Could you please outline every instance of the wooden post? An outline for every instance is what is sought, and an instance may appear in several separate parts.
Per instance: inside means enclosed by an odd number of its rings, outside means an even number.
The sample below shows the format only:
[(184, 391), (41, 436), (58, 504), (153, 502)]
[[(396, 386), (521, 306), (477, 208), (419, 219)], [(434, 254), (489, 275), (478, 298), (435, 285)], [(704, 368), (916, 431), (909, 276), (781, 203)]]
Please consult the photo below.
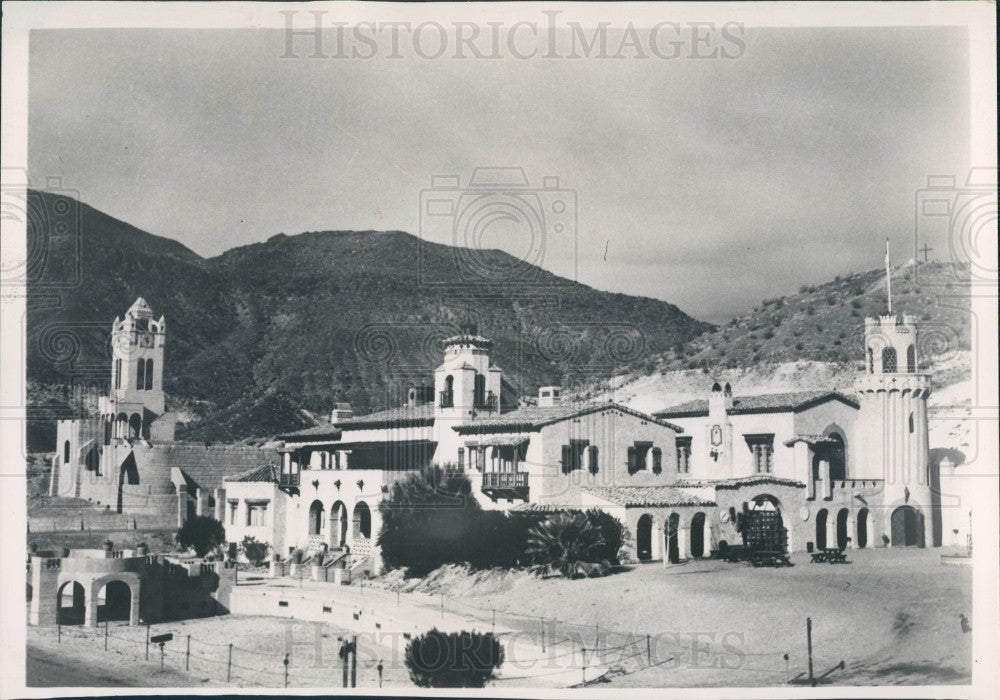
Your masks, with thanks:
[(492, 614), (491, 633), (495, 635), (495, 624), (496, 612), (495, 608), (492, 609)]
[(586, 681), (586, 668), (587, 664), (586, 651), (586, 647), (581, 647), (582, 661), (581, 673), (582, 677), (582, 684), (585, 685)]
[(109, 618), (106, 618), (105, 623), (104, 646), (104, 650), (107, 651), (108, 649), (109, 624)]
[(347, 647), (348, 643), (345, 638), (340, 651), (340, 655), (342, 659), (342, 687), (347, 688), (348, 686), (349, 673), (348, 668), (348, 656)]
[(147, 623), (146, 641), (145, 650), (145, 660), (148, 661), (149, 657), (150, 632), (150, 625), (151, 624)]
[(545, 618), (542, 618), (541, 623), (541, 645), (543, 653), (545, 652)]
[(807, 617), (807, 642), (808, 664), (808, 672), (810, 683), (814, 688), (817, 684), (814, 676), (812, 650), (812, 625), (811, 618)]
[(351, 687), (355, 689), (357, 678), (357, 635), (353, 635), (351, 645), (352, 646), (351, 653)]
[(228, 646), (227, 669), (227, 683), (231, 681), (232, 652), (233, 648), (233, 644), (231, 642)]
[[(58, 624), (58, 634), (57, 643), (61, 643), (61, 628), (62, 626), (60, 621)], [(57, 613), (58, 615), (58, 610)]]
[(288, 688), (288, 672), (290, 660), (288, 654), (286, 654), (283, 661), (284, 671), (284, 688)]
[(647, 662), (650, 666), (652, 664), (651, 657), (651, 639), (649, 634), (646, 635), (647, 657)]
[(190, 652), (190, 648), (191, 636), (192, 635), (188, 634), (186, 640), (186, 650), (185, 667), (185, 671), (189, 671)]
[(165, 642), (159, 642), (159, 646), (161, 654), (161, 672), (164, 670)]

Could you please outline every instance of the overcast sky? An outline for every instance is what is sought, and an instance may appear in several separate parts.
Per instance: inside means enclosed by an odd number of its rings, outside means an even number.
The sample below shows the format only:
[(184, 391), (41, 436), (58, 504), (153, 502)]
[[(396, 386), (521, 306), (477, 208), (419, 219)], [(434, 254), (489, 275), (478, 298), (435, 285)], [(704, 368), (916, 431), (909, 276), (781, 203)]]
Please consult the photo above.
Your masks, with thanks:
[[(283, 58), (282, 31), (64, 30), (32, 33), (30, 54), (29, 171), (36, 184), (56, 174), (87, 203), (154, 234), (175, 238), (206, 257), (283, 232), (329, 229), (421, 230), (421, 193), (436, 175), (458, 175), (464, 187), (476, 166), (521, 166), (534, 187), (549, 175), (577, 194), (577, 218), (551, 216), (555, 194), (529, 200), (547, 211), (544, 253), (532, 247), (517, 226), (500, 218), (482, 232), (481, 245), (503, 248), (597, 288), (665, 299), (700, 319), (722, 321), (760, 301), (839, 274), (881, 266), (885, 236), (891, 237), (898, 263), (912, 256), (915, 192), (934, 174), (965, 175), (969, 157), (969, 91), (967, 45), (962, 29), (784, 29), (747, 32), (740, 57), (729, 59), (458, 59), (388, 58), (384, 50), (371, 60), (309, 59), (309, 39), (299, 46), (300, 59)], [(943, 259), (944, 238), (929, 242)], [(444, 243), (450, 233), (425, 233)]]

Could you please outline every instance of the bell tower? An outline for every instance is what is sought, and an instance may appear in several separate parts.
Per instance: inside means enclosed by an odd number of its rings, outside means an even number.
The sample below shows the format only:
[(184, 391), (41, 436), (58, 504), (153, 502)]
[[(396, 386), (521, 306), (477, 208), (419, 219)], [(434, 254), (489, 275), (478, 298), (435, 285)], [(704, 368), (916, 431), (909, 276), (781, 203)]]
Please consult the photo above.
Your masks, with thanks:
[(165, 400), (162, 380), (163, 376), (165, 335), (165, 320), (163, 316), (156, 320), (149, 304), (140, 296), (126, 312), (123, 318), (116, 317), (111, 334), (112, 354), (111, 398), (120, 402), (141, 404), (155, 415), (163, 415)]
[(885, 514), (884, 530), (892, 546), (933, 545), (933, 521), (938, 513), (932, 498), (927, 417), (927, 401), (930, 391), (929, 375), (918, 373), (917, 341), (918, 337), (917, 320), (912, 316), (891, 314), (865, 320), (865, 372), (854, 381), (860, 404), (857, 427), (861, 459), (859, 478), (885, 479), (883, 502)]

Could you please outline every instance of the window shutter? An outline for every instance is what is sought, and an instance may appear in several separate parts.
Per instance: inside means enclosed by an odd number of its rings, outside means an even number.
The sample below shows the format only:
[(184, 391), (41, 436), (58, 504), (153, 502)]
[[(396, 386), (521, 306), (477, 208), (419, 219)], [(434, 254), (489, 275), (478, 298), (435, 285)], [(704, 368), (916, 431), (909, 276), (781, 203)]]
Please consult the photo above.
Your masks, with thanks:
[(630, 446), (628, 449), (628, 470), (629, 474), (633, 474), (636, 470), (636, 450), (634, 446)]
[(562, 470), (564, 474), (571, 472), (571, 449), (569, 445), (562, 445)]
[(660, 448), (653, 448), (653, 471), (658, 474), (662, 472), (662, 452)]
[(599, 466), (598, 459), (598, 446), (590, 446), (589, 451), (589, 469), (592, 474), (598, 473)]

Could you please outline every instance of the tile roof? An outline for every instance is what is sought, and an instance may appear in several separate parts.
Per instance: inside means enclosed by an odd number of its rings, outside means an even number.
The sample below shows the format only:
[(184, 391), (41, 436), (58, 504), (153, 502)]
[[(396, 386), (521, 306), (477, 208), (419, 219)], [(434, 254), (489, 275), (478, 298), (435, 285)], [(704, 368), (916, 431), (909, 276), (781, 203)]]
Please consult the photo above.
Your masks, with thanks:
[(279, 468), (275, 465), (265, 465), (263, 466), (255, 467), (236, 475), (225, 477), (224, 481), (229, 482), (268, 482), (277, 483), (279, 479)]
[(625, 507), (649, 506), (713, 506), (717, 503), (698, 496), (683, 489), (671, 486), (620, 486), (618, 487), (584, 487), (582, 491)]
[(413, 407), (404, 406), (339, 420), (336, 424), (326, 424), (315, 426), (280, 436), (284, 440), (301, 440), (305, 438), (325, 438), (338, 439), (343, 429), (356, 429), (387, 426), (396, 427), (402, 427), (420, 425), (430, 425), (434, 418), (434, 406), (430, 404), (426, 404)]
[(189, 485), (206, 489), (221, 488), (227, 475), (235, 474), (266, 465), (279, 463), (279, 456), (275, 449), (233, 445), (212, 445), (208, 446), (192, 443), (165, 443), (147, 447), (136, 445), (131, 452), (135, 460), (139, 474), (149, 483), (165, 479), (169, 484), (169, 475), (172, 468), (180, 469)]
[(746, 486), (765, 485), (769, 484), (805, 488), (805, 484), (797, 480), (766, 475), (751, 475), (751, 476), (727, 479), (713, 483), (717, 489), (734, 489)]
[(464, 423), (453, 428), (463, 434), (477, 433), (486, 430), (535, 430), (544, 426), (587, 414), (610, 410), (615, 410), (682, 432), (680, 427), (657, 418), (613, 402), (605, 403), (567, 403), (550, 406), (525, 406), (506, 413), (482, 418), (472, 422)]
[[(754, 395), (733, 398), (733, 407), (728, 410), (728, 414), (743, 414), (761, 412), (791, 412), (798, 411), (829, 400), (838, 400), (857, 409), (859, 405), (853, 398), (836, 391), (822, 390), (811, 391)], [(709, 403), (706, 398), (672, 406), (654, 413), (655, 416), (664, 418), (679, 417), (689, 417), (707, 415)]]
[(783, 445), (791, 447), (797, 442), (805, 442), (811, 445), (820, 444), (832, 444), (839, 443), (839, 440), (829, 435), (807, 434), (797, 434), (791, 439), (784, 441)]

